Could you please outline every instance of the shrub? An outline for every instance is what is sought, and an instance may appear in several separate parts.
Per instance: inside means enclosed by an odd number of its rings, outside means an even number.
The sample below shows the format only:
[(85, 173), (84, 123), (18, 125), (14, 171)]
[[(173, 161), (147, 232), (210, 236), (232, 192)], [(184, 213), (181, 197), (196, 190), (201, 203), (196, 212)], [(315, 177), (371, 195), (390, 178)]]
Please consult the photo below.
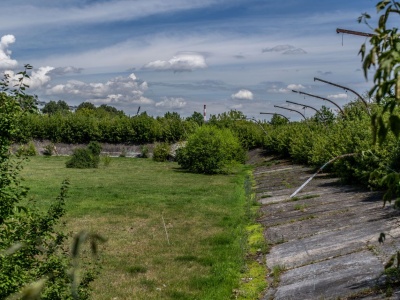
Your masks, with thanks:
[(44, 146), (43, 155), (48, 156), (52, 156), (54, 151), (55, 151), (55, 145), (52, 143), (51, 143)]
[(153, 153), (153, 160), (159, 162), (163, 162), (169, 160), (170, 156), (171, 147), (170, 146), (168, 143), (157, 143), (154, 148)]
[(104, 157), (103, 155), (103, 163), (105, 167), (108, 167), (110, 165), (111, 161), (111, 157), (109, 155), (105, 155)]
[(78, 148), (74, 150), (71, 159), (66, 162), (66, 167), (69, 168), (97, 168), (100, 161), (100, 158), (101, 146), (99, 143), (95, 142), (90, 142), (88, 146), (85, 148)]
[(142, 145), (141, 148), (141, 156), (139, 157), (144, 158), (148, 158), (149, 156), (149, 149), (147, 145)]
[[(60, 221), (65, 213), (65, 201), (69, 184), (67, 180), (63, 182), (60, 193), (54, 202), (44, 212), (38, 209), (34, 200), (29, 202), (28, 189), (23, 187), (19, 173), (22, 167), (22, 160), (13, 158), (9, 151), (11, 144), (18, 135), (18, 120), (24, 112), (21, 106), (21, 99), (25, 97), (23, 79), (28, 77), (27, 72), (32, 67), (26, 64), (25, 71), (18, 73), (23, 76), (14, 90), (9, 91), (7, 77), (0, 81), (0, 127), (2, 131), (0, 138), (0, 266), (0, 299), (41, 299), (45, 300), (76, 299), (88, 299), (88, 282), (94, 277), (88, 277), (86, 271), (82, 277), (86, 282), (80, 281), (76, 274), (76, 268), (71, 268), (71, 260), (65, 253), (65, 247), (66, 235), (60, 231), (61, 225)], [(70, 269), (75, 273), (71, 274)]]
[(18, 149), (16, 153), (17, 156), (36, 156), (37, 154), (37, 152), (34, 144), (31, 140), (27, 145), (21, 145)]
[(199, 128), (194, 134), (190, 136), (185, 147), (177, 150), (176, 161), (184, 168), (193, 172), (210, 174), (227, 172), (230, 167), (235, 164), (245, 162), (245, 153), (237, 137), (235, 137), (229, 129), (219, 129), (213, 126), (204, 126)]

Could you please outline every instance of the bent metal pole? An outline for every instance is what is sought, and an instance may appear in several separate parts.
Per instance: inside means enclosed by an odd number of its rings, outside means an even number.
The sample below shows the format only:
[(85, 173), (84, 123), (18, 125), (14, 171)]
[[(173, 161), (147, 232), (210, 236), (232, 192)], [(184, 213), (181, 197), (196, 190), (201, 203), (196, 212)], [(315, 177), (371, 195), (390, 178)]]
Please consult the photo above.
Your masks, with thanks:
[(317, 109), (311, 106), (310, 106), (303, 104), (290, 101), (286, 100), (287, 103), (298, 105), (303, 106), (303, 108), (306, 107), (312, 109), (317, 112), (319, 112)]
[(349, 91), (356, 95), (358, 98), (362, 100), (362, 101), (366, 107), (368, 112), (368, 104), (362, 96), (358, 93), (350, 88), (334, 83), (318, 78), (314, 77), (314, 81), (318, 81), (326, 83)]
[(288, 118), (285, 116), (281, 114), (277, 113), (262, 112), (259, 113), (262, 114), (267, 114), (274, 115), (278, 115), (284, 118), (288, 121), (290, 122), (289, 118)]
[(326, 98), (319, 96), (303, 92), (294, 90), (291, 91), (293, 92), (309, 96), (324, 100), (329, 102), (336, 106), (342, 114), (344, 117), (345, 115), (345, 114), (343, 110), (342, 110), (340, 106), (333, 101), (327, 98)]
[(288, 110), (291, 111), (299, 113), (304, 119), (305, 121), (306, 119), (306, 118), (304, 114), (299, 111), (292, 109), (283, 107), (276, 105), (273, 106), (275, 107)]

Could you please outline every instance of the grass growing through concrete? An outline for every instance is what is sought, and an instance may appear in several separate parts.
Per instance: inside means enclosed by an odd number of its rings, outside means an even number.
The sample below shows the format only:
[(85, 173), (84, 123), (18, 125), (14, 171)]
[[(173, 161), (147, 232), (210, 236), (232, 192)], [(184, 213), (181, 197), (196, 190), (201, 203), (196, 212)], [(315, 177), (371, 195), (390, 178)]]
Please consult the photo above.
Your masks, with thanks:
[(62, 179), (69, 178), (71, 183), (67, 205), (66, 231), (76, 233), (84, 229), (99, 233), (108, 239), (107, 243), (99, 247), (102, 264), (99, 277), (92, 283), (93, 299), (229, 299), (240, 280), (244, 254), (243, 239), (245, 216), (244, 170), (238, 171), (237, 175), (223, 176), (208, 176), (183, 172), (175, 163), (158, 163), (147, 159), (111, 158), (106, 166), (102, 165), (97, 169), (65, 169), (65, 157), (32, 157), (22, 172), (26, 184), (31, 190), (30, 195), (36, 199), (39, 206), (45, 207), (57, 196)]

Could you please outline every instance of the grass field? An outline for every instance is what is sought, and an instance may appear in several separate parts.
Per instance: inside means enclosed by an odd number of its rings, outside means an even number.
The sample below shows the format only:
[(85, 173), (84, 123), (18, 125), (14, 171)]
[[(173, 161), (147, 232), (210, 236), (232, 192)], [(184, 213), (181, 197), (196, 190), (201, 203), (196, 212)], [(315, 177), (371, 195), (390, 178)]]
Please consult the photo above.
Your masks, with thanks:
[(31, 188), (30, 195), (36, 199), (39, 206), (45, 208), (57, 196), (62, 180), (68, 177), (71, 183), (67, 201), (66, 230), (74, 234), (82, 230), (88, 230), (102, 235), (109, 240), (99, 248), (102, 265), (99, 275), (92, 285), (92, 299), (208, 299), (219, 300), (232, 298), (232, 291), (238, 287), (242, 273), (246, 245), (245, 236), (245, 227), (248, 221), (246, 214), (246, 199), (244, 188), (245, 172), (244, 168), (234, 175), (223, 175), (209, 176), (187, 173), (179, 169), (176, 163), (157, 163), (148, 159), (112, 158), (109, 167), (102, 165), (97, 169), (82, 170), (65, 168), (66, 157), (32, 157), (21, 174), (25, 180), (24, 184)]

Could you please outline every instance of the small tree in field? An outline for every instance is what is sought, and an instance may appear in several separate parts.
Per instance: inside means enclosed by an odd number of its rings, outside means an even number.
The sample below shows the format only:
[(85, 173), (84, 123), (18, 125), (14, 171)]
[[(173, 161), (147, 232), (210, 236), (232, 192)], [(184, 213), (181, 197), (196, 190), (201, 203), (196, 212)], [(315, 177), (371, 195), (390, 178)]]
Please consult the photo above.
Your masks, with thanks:
[(245, 153), (237, 137), (235, 137), (229, 129), (219, 129), (213, 126), (204, 126), (198, 128), (194, 134), (190, 136), (185, 147), (177, 150), (176, 161), (184, 168), (193, 172), (211, 174), (228, 172), (229, 167), (235, 164), (242, 163), (245, 161)]

